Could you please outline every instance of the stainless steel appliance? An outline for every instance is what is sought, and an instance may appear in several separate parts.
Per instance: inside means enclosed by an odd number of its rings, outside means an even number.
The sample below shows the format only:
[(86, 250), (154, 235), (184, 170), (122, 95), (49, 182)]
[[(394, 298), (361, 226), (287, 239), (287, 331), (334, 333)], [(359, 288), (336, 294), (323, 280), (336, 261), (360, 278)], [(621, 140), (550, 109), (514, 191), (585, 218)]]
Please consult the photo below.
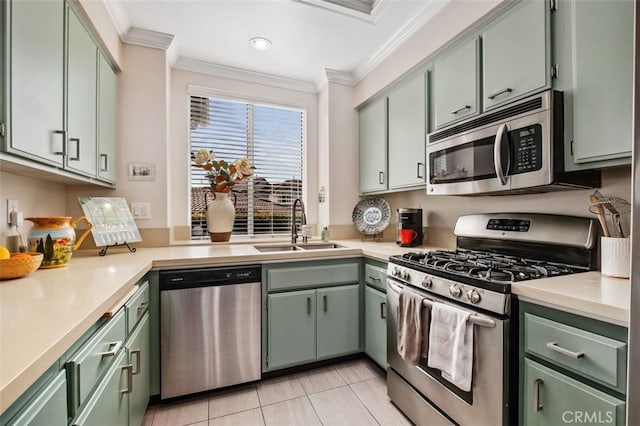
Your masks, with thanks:
[(422, 209), (406, 208), (400, 208), (397, 211), (398, 226), (397, 224), (397, 239), (396, 244), (405, 247), (413, 247), (422, 245), (423, 240)]
[(428, 135), (426, 148), (428, 173), (427, 194), (467, 195), (489, 193), (539, 192), (555, 190), (600, 187), (600, 172), (595, 170), (564, 172), (564, 141), (562, 92), (547, 91), (434, 132)]
[[(387, 272), (387, 302), (388, 306), (387, 335), (388, 368), (387, 375), (389, 398), (417, 425), (451, 425), (496, 426), (517, 424), (517, 306), (511, 294), (512, 282), (587, 271), (596, 268), (597, 225), (591, 218), (536, 214), (499, 213), (461, 216), (457, 221), (454, 231), (457, 238), (457, 249), (453, 251), (412, 252), (390, 257)], [(422, 296), (427, 307), (436, 302), (456, 306), (470, 313), (469, 321), (474, 327), (473, 370), (471, 390), (466, 393), (442, 377), (439, 370), (428, 367), (426, 358), (422, 358), (417, 366), (410, 364), (401, 357), (397, 349), (397, 312), (399, 293), (402, 289)]]
[(261, 379), (261, 283), (261, 266), (238, 266), (232, 267), (160, 271), (160, 321), (161, 399), (170, 398)]

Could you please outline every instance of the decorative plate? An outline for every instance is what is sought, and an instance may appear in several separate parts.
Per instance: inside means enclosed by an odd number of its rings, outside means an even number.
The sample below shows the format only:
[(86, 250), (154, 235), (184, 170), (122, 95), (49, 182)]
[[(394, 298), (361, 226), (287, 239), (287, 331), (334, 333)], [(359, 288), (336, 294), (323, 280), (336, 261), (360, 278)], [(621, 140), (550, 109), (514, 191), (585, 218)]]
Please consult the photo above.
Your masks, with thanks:
[(369, 196), (357, 203), (352, 214), (352, 219), (355, 226), (358, 231), (366, 235), (375, 235), (380, 233), (388, 226), (391, 216), (391, 208), (387, 201), (381, 198), (374, 196)]

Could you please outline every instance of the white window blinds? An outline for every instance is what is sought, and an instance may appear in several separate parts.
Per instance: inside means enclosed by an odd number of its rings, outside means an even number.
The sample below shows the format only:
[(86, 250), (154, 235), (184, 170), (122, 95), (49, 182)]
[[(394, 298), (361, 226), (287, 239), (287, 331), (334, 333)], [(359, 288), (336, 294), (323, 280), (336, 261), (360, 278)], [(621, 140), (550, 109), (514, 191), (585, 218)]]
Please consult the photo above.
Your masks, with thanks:
[[(247, 157), (255, 167), (254, 174), (250, 179), (242, 181), (233, 187), (231, 199), (235, 198), (236, 216), (233, 234), (255, 235), (276, 234), (289, 232), (291, 222), (291, 203), (302, 195), (304, 119), (304, 111), (222, 99), (190, 96), (190, 150), (195, 152), (201, 149), (212, 150), (217, 158), (232, 162), (239, 158)], [(203, 169), (191, 167), (191, 219), (192, 239), (208, 238), (205, 215), (210, 188)]]

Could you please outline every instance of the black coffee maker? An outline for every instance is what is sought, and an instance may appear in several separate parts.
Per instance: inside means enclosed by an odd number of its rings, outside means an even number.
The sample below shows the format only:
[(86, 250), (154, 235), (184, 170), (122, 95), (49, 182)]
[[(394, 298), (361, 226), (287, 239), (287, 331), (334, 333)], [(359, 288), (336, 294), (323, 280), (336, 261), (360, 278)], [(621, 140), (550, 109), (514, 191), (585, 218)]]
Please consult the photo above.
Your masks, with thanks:
[(402, 208), (397, 210), (397, 216), (398, 220), (397, 229), (397, 238), (396, 242), (399, 246), (406, 247), (422, 246), (423, 238), (422, 213), (422, 209)]

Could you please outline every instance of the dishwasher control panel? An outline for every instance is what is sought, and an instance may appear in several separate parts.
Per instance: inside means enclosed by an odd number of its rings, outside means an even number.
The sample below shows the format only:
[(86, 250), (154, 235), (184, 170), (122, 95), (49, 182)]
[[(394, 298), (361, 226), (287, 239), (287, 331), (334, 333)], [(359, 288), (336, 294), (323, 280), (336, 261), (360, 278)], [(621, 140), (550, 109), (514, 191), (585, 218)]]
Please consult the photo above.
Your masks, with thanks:
[(261, 267), (258, 265), (250, 266), (239, 266), (208, 268), (194, 268), (170, 270), (160, 271), (160, 290), (167, 290), (183, 288), (235, 284), (252, 283), (261, 281)]

